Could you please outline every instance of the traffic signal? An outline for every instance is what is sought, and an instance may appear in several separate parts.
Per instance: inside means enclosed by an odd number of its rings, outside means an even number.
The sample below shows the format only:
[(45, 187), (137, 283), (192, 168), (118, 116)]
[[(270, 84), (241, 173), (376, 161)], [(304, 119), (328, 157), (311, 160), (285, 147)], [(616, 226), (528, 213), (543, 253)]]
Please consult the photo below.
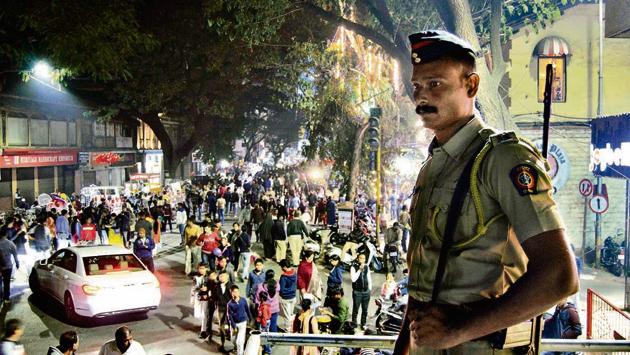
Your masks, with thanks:
[(368, 135), (368, 144), (370, 148), (369, 161), (370, 170), (376, 170), (376, 162), (377, 152), (380, 146), (380, 119), (382, 112), (379, 107), (375, 107), (370, 109), (370, 117), (368, 121), (369, 126), (367, 131)]

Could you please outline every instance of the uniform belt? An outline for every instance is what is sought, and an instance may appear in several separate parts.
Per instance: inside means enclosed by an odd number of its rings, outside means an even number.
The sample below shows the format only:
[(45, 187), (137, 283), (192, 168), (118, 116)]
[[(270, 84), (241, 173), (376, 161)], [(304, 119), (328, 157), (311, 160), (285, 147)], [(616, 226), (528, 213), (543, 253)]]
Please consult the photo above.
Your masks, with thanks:
[[(395, 345), (394, 354), (401, 354), (406, 353), (404, 349), (408, 349), (410, 342), (410, 334), (409, 327), (411, 323), (407, 315), (406, 311), (400, 333)], [(439, 307), (445, 308), (448, 313), (468, 312), (475, 309), (475, 303), (463, 305), (456, 305), (440, 304)], [(407, 310), (412, 309), (420, 309), (433, 306), (430, 302), (419, 301), (409, 296), (408, 301)], [(499, 337), (501, 337), (505, 330), (501, 330), (470, 341), (474, 342), (479, 341), (492, 343)]]

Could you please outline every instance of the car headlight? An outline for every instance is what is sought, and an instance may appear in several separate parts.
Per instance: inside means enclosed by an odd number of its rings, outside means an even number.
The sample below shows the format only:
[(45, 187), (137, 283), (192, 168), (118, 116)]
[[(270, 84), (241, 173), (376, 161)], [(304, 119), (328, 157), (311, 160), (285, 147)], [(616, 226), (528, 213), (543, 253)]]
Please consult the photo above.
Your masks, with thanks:
[(101, 288), (99, 286), (87, 284), (84, 284), (82, 287), (83, 292), (87, 295), (95, 295), (99, 292)]

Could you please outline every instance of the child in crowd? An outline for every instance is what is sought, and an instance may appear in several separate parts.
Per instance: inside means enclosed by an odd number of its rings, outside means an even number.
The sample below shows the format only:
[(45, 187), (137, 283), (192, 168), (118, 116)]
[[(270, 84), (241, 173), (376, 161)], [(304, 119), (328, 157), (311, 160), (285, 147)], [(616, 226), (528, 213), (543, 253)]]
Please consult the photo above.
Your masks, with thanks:
[(197, 273), (194, 274), (193, 279), (193, 285), (191, 291), (191, 304), (193, 307), (193, 316), (197, 319), (201, 319), (201, 330), (198, 338), (206, 339), (208, 335), (207, 328), (209, 317), (208, 318), (209, 302), (209, 282), (207, 274), (207, 264), (202, 262), (197, 265)]
[(271, 315), (270, 304), (267, 302), (269, 297), (266, 291), (262, 291), (259, 295), (260, 304), (258, 308), (257, 324), (260, 330), (264, 332), (269, 332), (269, 326)]

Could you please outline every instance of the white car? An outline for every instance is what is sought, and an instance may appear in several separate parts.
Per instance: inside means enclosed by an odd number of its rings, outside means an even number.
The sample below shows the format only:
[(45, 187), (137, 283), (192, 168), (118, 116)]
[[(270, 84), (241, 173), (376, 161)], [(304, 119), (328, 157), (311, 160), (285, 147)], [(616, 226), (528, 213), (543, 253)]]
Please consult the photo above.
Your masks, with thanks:
[(46, 293), (63, 304), (67, 319), (75, 323), (80, 316), (101, 318), (126, 313), (145, 313), (158, 307), (161, 300), (160, 285), (158, 280), (131, 251), (122, 247), (107, 245), (98, 246), (79, 246), (61, 249), (56, 252), (49, 258), (36, 262), (29, 277), (29, 286), (34, 294)]

